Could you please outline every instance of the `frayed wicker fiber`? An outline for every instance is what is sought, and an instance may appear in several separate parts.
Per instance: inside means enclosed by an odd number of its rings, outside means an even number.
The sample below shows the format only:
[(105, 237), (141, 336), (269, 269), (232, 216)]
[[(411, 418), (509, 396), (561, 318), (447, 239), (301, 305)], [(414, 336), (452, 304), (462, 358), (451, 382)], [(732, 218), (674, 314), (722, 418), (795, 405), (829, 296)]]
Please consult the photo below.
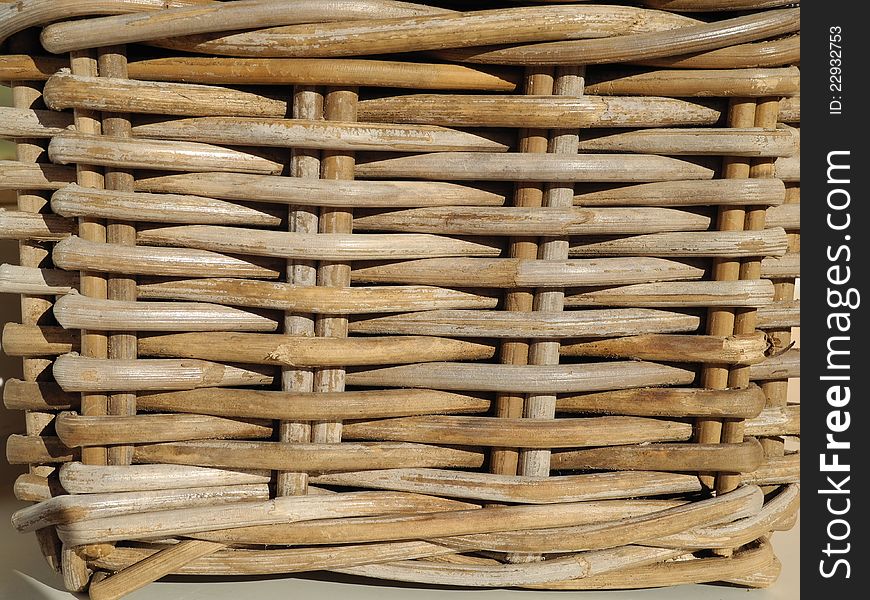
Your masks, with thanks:
[(0, 162), (0, 187), (18, 190), (18, 209), (0, 214), (1, 237), (20, 240), (21, 264), (1, 266), (0, 290), (22, 295), (22, 320), (3, 329), (4, 352), (24, 359), (24, 377), (5, 385), (6, 406), (26, 411), (27, 431), (6, 443), (9, 462), (31, 465), (14, 487), (19, 499), (35, 502), (12, 519), (18, 531), (32, 531), (69, 589), (116, 599), (167, 574), (221, 575), (284, 574), (321, 570), (422, 584), (560, 589), (641, 588), (710, 581), (767, 587), (780, 571), (768, 537), (793, 525), (798, 507), (798, 454), (785, 441), (799, 436), (799, 406), (787, 402), (787, 380), (800, 374), (790, 332), (800, 318), (793, 287), (799, 263), (799, 9), (786, 0), (639, 0), (632, 5), (519, 1), (488, 10), (484, 3), (298, 0), (23, 0), (0, 6), (0, 81), (12, 81), (14, 107), (0, 109), (0, 134), (17, 142), (18, 160)]

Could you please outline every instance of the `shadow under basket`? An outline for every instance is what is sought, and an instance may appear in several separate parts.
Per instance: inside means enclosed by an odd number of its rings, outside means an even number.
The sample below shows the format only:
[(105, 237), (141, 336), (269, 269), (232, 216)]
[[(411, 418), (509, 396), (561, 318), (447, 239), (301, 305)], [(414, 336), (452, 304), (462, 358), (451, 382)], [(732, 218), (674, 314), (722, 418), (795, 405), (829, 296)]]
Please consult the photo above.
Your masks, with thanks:
[(14, 514), (14, 528), (33, 533), (70, 591), (87, 591), (94, 600), (116, 599), (166, 575), (260, 576), (321, 571), (425, 585), (551, 589), (629, 589), (719, 581), (753, 588), (772, 585), (781, 569), (768, 539), (794, 525), (799, 503), (799, 404), (788, 401), (788, 378), (799, 377), (799, 353), (790, 340), (800, 316), (794, 288), (799, 266), (799, 8), (784, 0), (641, 0), (628, 5), (518, 1), (490, 10), (447, 2), (284, 0), (24, 0), (0, 7), (0, 81), (12, 82), (13, 107), (0, 108), (0, 135), (17, 142), (17, 159), (0, 162), (0, 188), (17, 190), (17, 209), (0, 212), (0, 237), (20, 240), (20, 263), (0, 266), (0, 291), (21, 294), (22, 319), (3, 330), (3, 350), (24, 360), (23, 378), (6, 381), (4, 403), (26, 413), (26, 431), (7, 440), (8, 461), (30, 467), (15, 483), (16, 497), (34, 503)]

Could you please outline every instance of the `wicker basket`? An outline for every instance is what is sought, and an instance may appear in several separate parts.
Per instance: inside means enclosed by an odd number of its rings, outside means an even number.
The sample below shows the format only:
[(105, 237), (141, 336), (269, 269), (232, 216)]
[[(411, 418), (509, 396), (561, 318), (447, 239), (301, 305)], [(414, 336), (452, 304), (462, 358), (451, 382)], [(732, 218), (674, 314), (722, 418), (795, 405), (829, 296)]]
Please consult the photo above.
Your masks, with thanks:
[(5, 384), (6, 406), (26, 411), (27, 432), (7, 440), (9, 462), (31, 465), (14, 486), (18, 497), (35, 503), (14, 515), (15, 528), (36, 533), (44, 553), (72, 591), (87, 589), (94, 599), (117, 598), (167, 574), (240, 575), (330, 571), (423, 584), (561, 589), (632, 588), (719, 581), (763, 588), (779, 574), (768, 536), (793, 525), (798, 507), (798, 455), (783, 440), (799, 436), (799, 411), (786, 400), (787, 378), (798, 376), (798, 355), (789, 342), (800, 309), (793, 296), (799, 256), (798, 10), (786, 0), (638, 0), (634, 6), (529, 1), (469, 12), (387, 0), (23, 0), (0, 7), (0, 81), (11, 81), (15, 106), (0, 109), (0, 134), (18, 141), (18, 160), (0, 162), (0, 187), (18, 190), (18, 209), (0, 215), (0, 236), (20, 240), (21, 266), (2, 266), (1, 290), (22, 295), (22, 320), (3, 329), (4, 351), (24, 359), (24, 377)]

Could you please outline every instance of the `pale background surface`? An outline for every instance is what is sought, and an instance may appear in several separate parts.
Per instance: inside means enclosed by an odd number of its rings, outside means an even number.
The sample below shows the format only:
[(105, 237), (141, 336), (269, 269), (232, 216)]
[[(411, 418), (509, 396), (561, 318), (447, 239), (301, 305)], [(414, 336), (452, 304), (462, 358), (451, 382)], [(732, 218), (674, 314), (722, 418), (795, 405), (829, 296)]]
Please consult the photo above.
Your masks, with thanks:
[[(316, 577), (271, 578), (263, 580), (231, 581), (213, 578), (155, 583), (129, 596), (130, 600), (237, 600), (242, 597), (257, 600), (340, 598), (344, 600), (501, 600), (536, 600), (557, 598), (559, 593), (522, 590), (464, 590), (416, 589), (370, 580), (353, 580), (337, 574), (324, 573)], [(17, 475), (25, 471), (22, 466), (10, 466), (0, 458), (0, 600), (44, 600), (86, 598), (64, 592), (61, 578), (49, 569), (32, 534), (18, 534), (9, 526), (10, 514), (25, 505), (12, 496), (12, 485)], [(791, 600), (799, 597), (799, 523), (792, 531), (775, 534), (773, 539), (777, 554), (783, 565), (783, 572), (778, 582), (770, 589), (748, 592), (742, 589), (717, 586), (684, 586), (666, 589), (617, 592), (582, 592), (582, 600), (624, 600), (629, 598), (643, 600)], [(25, 430), (21, 412), (6, 411), (0, 403), (0, 439)], [(0, 322), (20, 321), (18, 297), (2, 294), (0, 298)], [(20, 377), (20, 360), (0, 355), (0, 378)], [(0, 241), (0, 263), (17, 263), (17, 242)], [(14, 195), (0, 191), (0, 207), (12, 208)], [(0, 142), (0, 159), (8, 159), (10, 147)], [(0, 87), (0, 106), (8, 99), (5, 88)]]

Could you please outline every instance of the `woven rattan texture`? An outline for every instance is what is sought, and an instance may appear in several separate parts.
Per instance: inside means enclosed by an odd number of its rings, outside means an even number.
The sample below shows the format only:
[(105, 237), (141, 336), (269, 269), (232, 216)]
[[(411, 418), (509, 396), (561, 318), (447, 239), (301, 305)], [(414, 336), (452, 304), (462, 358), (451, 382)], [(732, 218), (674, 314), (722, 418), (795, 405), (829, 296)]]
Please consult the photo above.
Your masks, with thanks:
[(787, 401), (788, 378), (799, 376), (799, 354), (790, 341), (800, 313), (793, 289), (799, 266), (799, 7), (782, 0), (644, 0), (615, 4), (536, 2), (481, 3), (299, 0), (23, 0), (0, 6), (0, 81), (12, 82), (14, 106), (0, 109), (0, 136), (17, 141), (17, 160), (0, 162), (0, 188), (18, 190), (18, 209), (0, 214), (0, 237), (20, 240), (21, 264), (0, 266), (0, 291), (21, 294), (23, 318), (3, 330), (3, 350), (24, 360), (24, 377), (5, 383), (5, 404), (26, 412), (27, 430), (6, 442), (9, 462), (31, 465), (14, 492), (34, 504), (15, 514), (13, 527), (34, 533), (69, 589), (116, 599), (167, 574), (264, 575), (324, 570), (427, 585), (569, 589), (638, 588), (714, 581), (763, 588), (780, 572), (768, 535), (792, 527), (799, 505), (799, 406)]

